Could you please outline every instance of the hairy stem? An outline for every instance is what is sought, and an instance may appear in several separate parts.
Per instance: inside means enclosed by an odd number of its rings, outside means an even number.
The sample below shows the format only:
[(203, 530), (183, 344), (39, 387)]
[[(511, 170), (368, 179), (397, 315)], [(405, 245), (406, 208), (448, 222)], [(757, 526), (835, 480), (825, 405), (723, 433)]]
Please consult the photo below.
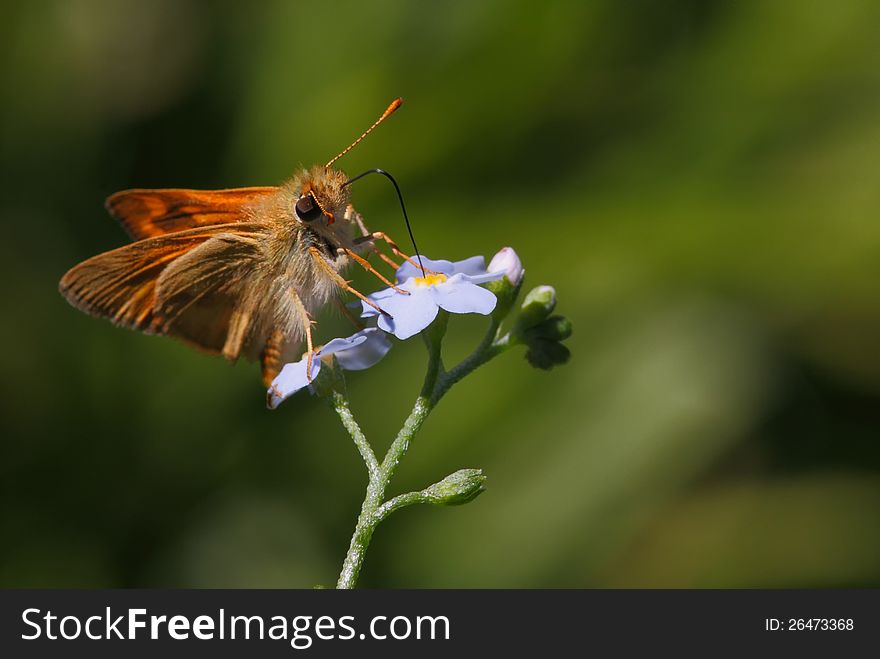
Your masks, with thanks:
[(333, 390), (331, 398), (331, 403), (341, 420), (343, 425), (351, 436), (364, 461), (371, 479), (378, 473), (378, 463), (374, 453), (369, 443), (352, 413), (350, 407), (347, 397), (338, 390)]
[(393, 512), (401, 508), (418, 503), (424, 503), (426, 499), (424, 492), (409, 492), (394, 497), (381, 505), (376, 512), (376, 516), (378, 521), (384, 520), (389, 515)]
[(442, 327), (430, 333), (424, 333), (429, 355), (427, 372), (420, 395), (416, 400), (413, 408), (388, 450), (381, 464), (375, 473), (370, 473), (366, 494), (351, 542), (337, 584), (337, 589), (349, 589), (355, 586), (374, 530), (381, 520), (389, 511), (380, 512), (386, 488), (398, 464), (407, 451), (412, 439), (421, 427), (431, 410), (431, 398), (438, 378), (442, 370), (440, 348), (447, 318), (437, 319)]
[(509, 338), (506, 336), (498, 338), (500, 322), (493, 318), (487, 331), (480, 343), (469, 356), (449, 371), (442, 374), (435, 387), (432, 397), (432, 404), (435, 405), (455, 383), (459, 381), (482, 365), (486, 363), (509, 347)]
[(444, 371), (441, 356), (441, 343), (446, 330), (448, 315), (443, 311), (434, 324), (422, 333), (428, 349), (428, 366), (422, 389), (411, 411), (380, 464), (374, 470), (376, 459), (366, 439), (351, 414), (346, 398), (339, 391), (334, 392), (333, 404), (348, 431), (352, 436), (367, 466), (369, 479), (365, 497), (337, 585), (338, 589), (349, 589), (355, 586), (373, 533), (378, 524), (394, 510), (422, 501), (423, 493), (406, 493), (383, 503), (386, 489), (398, 465), (407, 452), (412, 440), (443, 395), (458, 381), (509, 347), (509, 337), (498, 337), (499, 322), (493, 319), (484, 338), (474, 351), (452, 370)]

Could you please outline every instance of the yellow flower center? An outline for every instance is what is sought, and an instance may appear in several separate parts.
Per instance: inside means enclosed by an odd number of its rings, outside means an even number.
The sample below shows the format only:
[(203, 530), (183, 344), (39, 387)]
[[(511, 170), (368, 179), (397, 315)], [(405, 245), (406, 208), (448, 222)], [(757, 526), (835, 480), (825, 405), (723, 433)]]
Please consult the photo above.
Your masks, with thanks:
[(434, 273), (422, 277), (418, 277), (414, 280), (416, 285), (425, 286), (429, 286), (439, 284), (444, 282), (447, 280), (447, 276), (442, 273)]

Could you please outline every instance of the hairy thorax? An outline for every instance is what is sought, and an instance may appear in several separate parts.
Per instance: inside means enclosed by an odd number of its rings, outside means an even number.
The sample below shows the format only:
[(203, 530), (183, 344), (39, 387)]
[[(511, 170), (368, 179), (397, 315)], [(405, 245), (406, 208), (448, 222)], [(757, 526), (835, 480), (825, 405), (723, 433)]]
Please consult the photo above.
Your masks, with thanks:
[[(320, 259), (338, 273), (349, 265), (349, 258), (338, 253), (339, 248), (355, 250), (355, 226), (346, 213), (348, 197), (341, 185), (346, 177), (338, 171), (324, 172), (322, 167), (308, 171), (303, 170), (278, 189), (277, 193), (262, 200), (254, 212), (268, 224), (262, 245), (266, 257), (257, 278), (262, 281), (261, 290), (269, 292), (258, 304), (257, 318), (248, 348), (251, 355), (273, 330), (282, 330), (292, 348), (303, 339), (306, 320), (302, 316), (302, 306), (311, 318), (340, 294), (340, 287), (316, 259)], [(309, 188), (332, 215), (332, 222), (326, 216), (311, 223), (300, 221), (294, 211), (295, 203)], [(301, 308), (296, 302), (297, 297), (303, 303)]]

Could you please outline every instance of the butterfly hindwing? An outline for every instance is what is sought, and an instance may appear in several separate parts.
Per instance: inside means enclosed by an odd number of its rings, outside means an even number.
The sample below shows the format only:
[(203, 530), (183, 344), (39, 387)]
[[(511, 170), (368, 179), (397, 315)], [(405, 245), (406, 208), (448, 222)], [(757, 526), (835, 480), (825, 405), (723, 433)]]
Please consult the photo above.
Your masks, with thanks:
[[(193, 229), (141, 240), (91, 258), (71, 269), (61, 280), (60, 291), (72, 305), (88, 313), (107, 318), (118, 325), (147, 332), (174, 336), (212, 353), (222, 353), (229, 358), (237, 357), (247, 333), (250, 311), (242, 308), (242, 287), (259, 262), (263, 227), (255, 223), (235, 223)], [(227, 346), (227, 337), (234, 334), (231, 345)]]

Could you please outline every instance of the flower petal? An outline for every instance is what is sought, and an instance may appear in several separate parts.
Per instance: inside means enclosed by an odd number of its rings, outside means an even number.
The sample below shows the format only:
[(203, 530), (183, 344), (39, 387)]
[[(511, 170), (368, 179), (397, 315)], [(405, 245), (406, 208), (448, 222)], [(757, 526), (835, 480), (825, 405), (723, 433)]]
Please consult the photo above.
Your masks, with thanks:
[(349, 337), (343, 338), (334, 338), (315, 352), (323, 356), (328, 356), (335, 353), (347, 351), (367, 341), (368, 337), (363, 334), (365, 329)]
[(495, 271), (489, 272), (486, 267), (484, 257), (479, 255), (453, 263), (454, 273), (464, 275), (466, 280), (477, 285), (498, 279), (504, 274), (500, 275)]
[(349, 338), (360, 335), (363, 340), (345, 350), (336, 353), (336, 359), (342, 369), (349, 370), (362, 370), (372, 366), (382, 359), (391, 348), (391, 344), (384, 332), (376, 328), (368, 328)]
[[(386, 288), (370, 294), (367, 297), (372, 301), (380, 305), (382, 301), (401, 294), (391, 288)], [(371, 316), (379, 313), (371, 306), (364, 304), (362, 300), (359, 300), (351, 304), (355, 309), (358, 306), (362, 306), (365, 312), (369, 308), (372, 312)], [(405, 285), (399, 285), (402, 289)]]
[[(267, 402), (270, 409), (275, 409), (280, 403), (300, 390), (310, 385), (307, 375), (308, 356), (306, 356), (298, 362), (286, 364), (272, 382), (267, 393)], [(320, 371), (321, 361), (317, 356), (313, 356), (311, 370), (311, 379), (315, 379)]]
[[(366, 297), (382, 309), (393, 316), (406, 308), (412, 298), (420, 293), (424, 293), (424, 288), (415, 286), (413, 280), (409, 280), (399, 287), (409, 291), (410, 295), (400, 293), (390, 288), (381, 290), (375, 293), (369, 295)], [(360, 301), (362, 309), (362, 317), (368, 318), (374, 316), (385, 317), (377, 309), (364, 301)]]
[(462, 274), (470, 276), (477, 276), (486, 274), (487, 270), (484, 256), (478, 255), (459, 261), (453, 263), (455, 274)]
[[(406, 305), (410, 296), (398, 292), (391, 288), (387, 288), (368, 295), (367, 298), (381, 308), (392, 315), (394, 315), (396, 310), (402, 305)], [(375, 308), (362, 300), (357, 303), (362, 309), (361, 317), (367, 318), (380, 315), (380, 312)], [(399, 284), (399, 288), (406, 290), (413, 294), (418, 291), (420, 287), (415, 284), (412, 278), (404, 282)]]
[(489, 291), (465, 280), (463, 275), (456, 275), (445, 283), (432, 288), (432, 296), (435, 303), (445, 310), (451, 313), (475, 313), (487, 315), (493, 311), (497, 302), (495, 295)]
[(378, 320), (378, 327), (383, 330), (394, 334), (398, 339), (405, 340), (420, 332), (433, 322), (439, 310), (430, 293), (430, 287), (420, 287), (408, 296), (399, 293), (394, 296), (383, 301), (382, 306), (391, 316), (379, 315)]
[[(446, 274), (450, 276), (456, 273), (454, 262), (446, 260), (433, 260), (421, 255), (421, 262), (425, 269)], [(403, 282), (412, 277), (423, 277), (422, 270), (416, 265), (412, 265), (406, 260), (397, 271), (396, 275), (398, 283)], [(414, 257), (411, 259), (418, 265), (418, 259)]]
[(477, 275), (469, 275), (463, 274), (462, 276), (469, 282), (475, 284), (481, 284), (496, 280), (501, 278), (505, 275), (504, 271), (497, 271), (495, 272), (488, 272)]

